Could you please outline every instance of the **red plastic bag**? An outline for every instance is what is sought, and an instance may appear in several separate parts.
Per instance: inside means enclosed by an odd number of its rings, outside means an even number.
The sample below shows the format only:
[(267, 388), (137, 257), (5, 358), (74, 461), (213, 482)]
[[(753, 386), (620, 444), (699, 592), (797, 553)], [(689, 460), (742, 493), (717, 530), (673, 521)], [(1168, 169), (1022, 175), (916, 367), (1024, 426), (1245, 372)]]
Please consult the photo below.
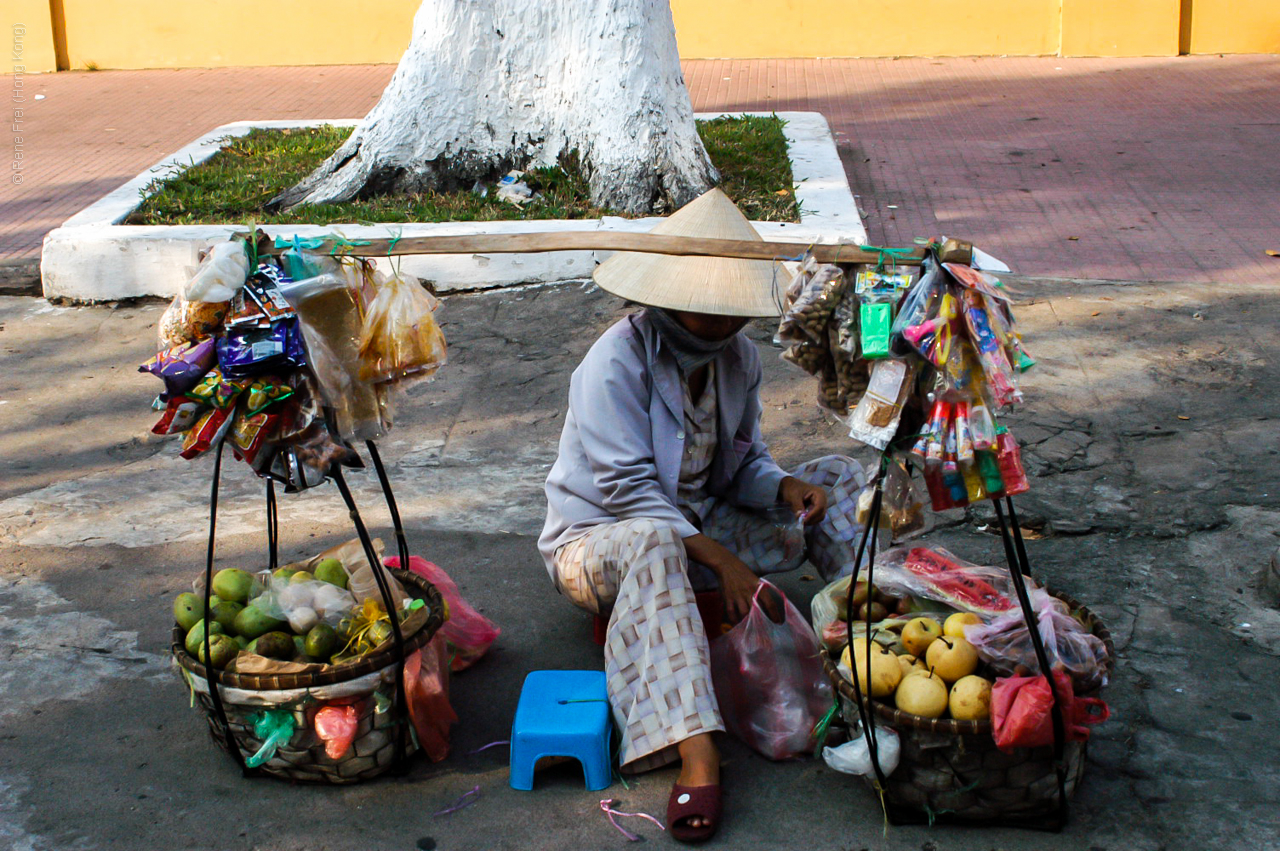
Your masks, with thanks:
[[(775, 761), (814, 751), (813, 729), (833, 705), (832, 687), (825, 674), (818, 639), (801, 614), (777, 588), (762, 579), (754, 595), (751, 610), (742, 621), (710, 645), (713, 684), (726, 729), (761, 754)], [(760, 594), (766, 590), (780, 600), (785, 615), (780, 623), (773, 621), (760, 605)]]
[[(501, 633), (500, 629), (463, 600), (456, 585), (442, 568), (418, 556), (410, 556), (409, 570), (421, 576), (438, 588), (447, 605), (448, 617), (436, 635), (443, 635), (455, 654), (449, 668), (455, 672), (465, 669), (480, 659)], [(383, 560), (388, 567), (399, 568), (401, 564), (397, 556)]]
[[(1044, 676), (1003, 678), (996, 680), (992, 690), (992, 715), (993, 737), (998, 748), (1008, 751), (1021, 747), (1034, 747), (1054, 744), (1054, 735), (1052, 715), (1053, 697), (1047, 680)], [(1054, 670), (1054, 681), (1061, 700), (1066, 739), (1070, 741), (1083, 741), (1089, 738), (1090, 731), (1087, 726), (1103, 722), (1110, 716), (1107, 704), (1099, 698), (1080, 698), (1075, 696), (1070, 677), (1062, 670)]]
[(405, 663), (404, 684), (410, 718), (414, 726), (419, 746), (433, 762), (442, 761), (449, 753), (449, 727), (458, 720), (448, 698), (448, 649), (444, 639), (438, 632), (427, 645), (409, 656)]

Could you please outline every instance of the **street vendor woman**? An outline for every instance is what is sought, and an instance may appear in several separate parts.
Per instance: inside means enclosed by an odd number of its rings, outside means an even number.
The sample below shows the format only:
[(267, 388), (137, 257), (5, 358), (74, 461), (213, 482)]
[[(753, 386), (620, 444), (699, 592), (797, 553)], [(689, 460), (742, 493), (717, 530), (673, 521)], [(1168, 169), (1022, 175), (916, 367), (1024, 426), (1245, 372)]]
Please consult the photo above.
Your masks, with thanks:
[[(668, 808), (668, 827), (678, 840), (706, 840), (718, 827), (721, 809), (719, 752), (711, 734), (724, 729), (711, 677), (707, 636), (695, 606), (695, 591), (720, 587), (728, 617), (736, 622), (749, 610), (760, 575), (797, 568), (807, 557), (826, 577), (840, 573), (859, 531), (853, 517), (865, 474), (854, 460), (835, 455), (809, 462), (788, 474), (775, 463), (760, 435), (762, 369), (755, 345), (741, 331), (751, 317), (777, 316), (784, 272), (771, 261), (617, 253), (598, 268), (594, 280), (606, 291), (644, 306), (605, 331), (573, 374), (558, 458), (547, 479), (548, 516), (539, 544), (555, 587), (579, 607), (609, 617), (604, 653), (608, 692), (614, 718), (622, 733), (620, 762), (623, 772), (643, 771), (682, 760)], [(753, 227), (722, 192), (713, 188), (659, 225), (653, 233), (759, 241)], [(777, 525), (760, 513), (780, 503), (790, 507), (794, 521)]]

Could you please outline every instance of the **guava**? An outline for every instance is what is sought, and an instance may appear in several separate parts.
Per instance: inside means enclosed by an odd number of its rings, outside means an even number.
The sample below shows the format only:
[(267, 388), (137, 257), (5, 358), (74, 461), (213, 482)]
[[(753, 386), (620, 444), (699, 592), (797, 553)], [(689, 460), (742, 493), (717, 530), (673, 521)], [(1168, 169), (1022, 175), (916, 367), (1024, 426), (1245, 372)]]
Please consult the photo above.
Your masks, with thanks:
[(254, 579), (253, 575), (241, 569), (235, 568), (226, 568), (219, 571), (214, 575), (212, 585), (213, 593), (223, 600), (232, 602), (243, 603), (248, 599), (254, 586)]
[(306, 655), (313, 658), (327, 660), (332, 654), (337, 644), (337, 635), (335, 630), (326, 623), (318, 623), (307, 634), (304, 641), (304, 651)]
[(343, 588), (347, 588), (348, 580), (348, 574), (340, 561), (335, 558), (326, 558), (316, 564), (314, 568), (314, 575), (315, 579)]
[(253, 605), (248, 605), (235, 616), (234, 623), (235, 632), (250, 639), (254, 639), (283, 626), (285, 622), (274, 617), (262, 611)]
[[(190, 655), (198, 657), (199, 648), (203, 646), (205, 633), (205, 620), (201, 619), (188, 631), (184, 643), (185, 649)], [(213, 621), (209, 627), (210, 636), (224, 633), (221, 623)]]
[(203, 598), (191, 592), (186, 592), (178, 595), (173, 603), (173, 611), (176, 622), (181, 629), (188, 631), (199, 621), (204, 617), (204, 611)]
[[(225, 634), (214, 634), (210, 636), (209, 654), (212, 661), (210, 666), (216, 669), (224, 669), (238, 654), (240, 649), (235, 639)], [(205, 650), (202, 642), (199, 648), (199, 658), (202, 663), (206, 663)]]
[(244, 607), (244, 604), (222, 600), (212, 606), (211, 612), (213, 620), (222, 625), (225, 632), (229, 634), (233, 632), (235, 618)]

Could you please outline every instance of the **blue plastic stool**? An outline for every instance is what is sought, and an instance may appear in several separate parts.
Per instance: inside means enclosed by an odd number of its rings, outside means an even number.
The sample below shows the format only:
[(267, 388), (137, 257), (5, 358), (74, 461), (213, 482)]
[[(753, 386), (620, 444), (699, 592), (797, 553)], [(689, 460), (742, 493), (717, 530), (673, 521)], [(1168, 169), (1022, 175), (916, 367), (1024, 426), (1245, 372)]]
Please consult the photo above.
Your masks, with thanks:
[(600, 671), (548, 670), (531, 672), (524, 681), (513, 724), (510, 751), (510, 787), (519, 790), (532, 790), (535, 764), (540, 758), (554, 756), (576, 758), (583, 767), (587, 789), (593, 791), (607, 788), (612, 782), (611, 738), (612, 723), (604, 673)]

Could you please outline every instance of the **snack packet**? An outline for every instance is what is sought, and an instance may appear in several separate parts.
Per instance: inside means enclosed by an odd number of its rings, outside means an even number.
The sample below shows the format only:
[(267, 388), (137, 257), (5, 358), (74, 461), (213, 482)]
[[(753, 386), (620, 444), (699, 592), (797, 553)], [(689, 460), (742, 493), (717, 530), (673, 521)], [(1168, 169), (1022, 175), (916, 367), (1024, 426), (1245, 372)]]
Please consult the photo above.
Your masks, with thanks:
[(440, 303), (414, 277), (397, 274), (381, 279), (378, 291), (365, 316), (359, 345), (360, 367), (359, 378), (366, 381), (379, 382), (399, 381), (407, 378), (424, 379), (431, 377), (447, 360), (445, 337), (434, 319), (434, 312)]
[(910, 392), (917, 366), (902, 360), (887, 359), (875, 362), (867, 390), (850, 416), (850, 437), (882, 451), (894, 437), (900, 419), (903, 405)]

